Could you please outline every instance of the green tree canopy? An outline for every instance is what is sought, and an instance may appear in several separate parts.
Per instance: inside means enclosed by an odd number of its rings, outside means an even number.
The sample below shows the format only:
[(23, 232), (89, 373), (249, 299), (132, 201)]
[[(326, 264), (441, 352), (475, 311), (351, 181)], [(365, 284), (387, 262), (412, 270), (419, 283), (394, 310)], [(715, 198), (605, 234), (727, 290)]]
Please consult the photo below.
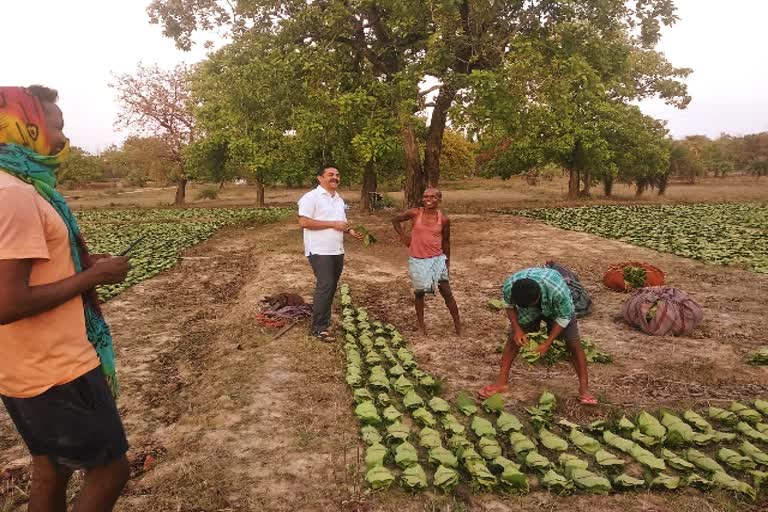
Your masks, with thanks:
[[(515, 0), (492, 2), (464, 0), (324, 0), (309, 2), (302, 0), (154, 0), (148, 9), (152, 21), (162, 24), (166, 35), (175, 39), (180, 48), (189, 48), (195, 31), (224, 27), (230, 30), (237, 44), (247, 44), (245, 36), (257, 34), (269, 39), (273, 48), (282, 48), (283, 55), (310, 54), (313, 60), (303, 70), (308, 76), (324, 65), (335, 73), (344, 68), (339, 63), (352, 63), (378, 107), (387, 108), (386, 120), (394, 123), (405, 166), (405, 194), (408, 205), (417, 203), (426, 184), (438, 185), (444, 133), (449, 118), (466, 119), (482, 110), (474, 105), (492, 91), (499, 97), (502, 91), (493, 85), (504, 82), (511, 85), (507, 101), (520, 107), (512, 110), (519, 126), (534, 127), (552, 142), (541, 151), (532, 148), (528, 159), (567, 160), (578, 173), (582, 159), (602, 160), (607, 152), (592, 135), (593, 101), (627, 101), (656, 95), (682, 107), (688, 100), (682, 79), (689, 70), (673, 68), (655, 48), (662, 27), (672, 25), (676, 19), (672, 0), (552, 0), (537, 2)], [(419, 116), (428, 107), (432, 108), (422, 153), (418, 142)], [(475, 118), (473, 133), (489, 132), (481, 118)], [(328, 97), (349, 93), (351, 89), (327, 87)], [(505, 129), (517, 142), (521, 131)], [(427, 77), (436, 85), (425, 89), (422, 84)], [(324, 82), (312, 81), (315, 89), (324, 89)], [(278, 98), (281, 84), (274, 84)], [(434, 100), (425, 101), (434, 92)]]

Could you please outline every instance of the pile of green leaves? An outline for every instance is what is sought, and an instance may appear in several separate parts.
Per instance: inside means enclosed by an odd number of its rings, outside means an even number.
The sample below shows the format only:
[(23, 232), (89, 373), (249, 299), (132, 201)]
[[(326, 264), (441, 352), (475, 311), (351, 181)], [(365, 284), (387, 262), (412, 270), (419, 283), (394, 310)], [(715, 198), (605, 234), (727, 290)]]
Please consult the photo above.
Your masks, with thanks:
[(286, 208), (214, 208), (210, 209), (191, 208), (185, 209), (84, 210), (75, 213), (92, 254), (120, 254), (137, 238), (145, 236), (129, 253), (132, 267), (123, 283), (98, 287), (98, 293), (101, 300), (107, 300), (136, 284), (174, 266), (178, 261), (184, 250), (206, 240), (224, 226), (248, 222), (269, 223), (278, 221), (292, 211)]
[(507, 212), (540, 220), (564, 229), (586, 232), (636, 245), (716, 264), (743, 266), (755, 272), (768, 273), (768, 239), (765, 229), (768, 224), (768, 204), (694, 204), (685, 205), (592, 206), (588, 207), (538, 209)]
[[(543, 356), (536, 352), (536, 348), (546, 340), (548, 336), (546, 330), (527, 334), (528, 344), (522, 347), (521, 352), (521, 357), (530, 364), (534, 364), (540, 362), (548, 366), (554, 364), (559, 361), (566, 361), (570, 360), (570, 354), (564, 341), (558, 339), (554, 340), (550, 348)], [(612, 362), (611, 356), (599, 350), (593, 342), (585, 338), (581, 338), (581, 345), (585, 352), (586, 358), (588, 362), (601, 363), (608, 363)]]
[(642, 267), (628, 266), (623, 269), (623, 275), (624, 281), (628, 290), (640, 288), (644, 287), (646, 282), (647, 274), (646, 270)]

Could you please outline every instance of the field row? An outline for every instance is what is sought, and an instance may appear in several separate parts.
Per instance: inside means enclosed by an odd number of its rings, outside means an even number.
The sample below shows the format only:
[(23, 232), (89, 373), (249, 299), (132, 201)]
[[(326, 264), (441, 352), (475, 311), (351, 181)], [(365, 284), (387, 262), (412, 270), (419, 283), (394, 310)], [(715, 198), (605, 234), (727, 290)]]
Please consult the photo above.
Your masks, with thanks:
[(145, 209), (123, 210), (87, 210), (76, 213), (91, 254), (120, 254), (136, 240), (141, 238), (130, 253), (132, 267), (125, 282), (117, 285), (103, 286), (98, 289), (101, 300), (108, 300), (126, 289), (175, 265), (184, 250), (206, 240), (223, 227), (245, 222), (256, 222), (263, 223), (276, 222), (292, 210), (281, 208), (254, 209), (244, 208), (232, 209), (223, 208), (219, 209)]
[(715, 205), (677, 205), (605, 206), (537, 209), (505, 212), (540, 220), (559, 228), (590, 233), (661, 251), (716, 264), (742, 266), (755, 272), (768, 273), (768, 204), (719, 204)]

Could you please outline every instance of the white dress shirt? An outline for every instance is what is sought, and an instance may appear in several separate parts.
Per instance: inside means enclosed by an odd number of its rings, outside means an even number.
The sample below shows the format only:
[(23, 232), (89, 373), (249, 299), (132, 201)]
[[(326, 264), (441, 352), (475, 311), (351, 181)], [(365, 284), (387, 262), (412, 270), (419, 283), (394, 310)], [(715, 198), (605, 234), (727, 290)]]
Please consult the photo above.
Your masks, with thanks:
[[(347, 221), (345, 203), (338, 193), (332, 195), (320, 185), (317, 188), (305, 194), (298, 202), (299, 216), (320, 221)], [(344, 232), (331, 228), (317, 230), (303, 228), (305, 252), (306, 257), (312, 254), (319, 255), (337, 255), (344, 254), (343, 240)]]

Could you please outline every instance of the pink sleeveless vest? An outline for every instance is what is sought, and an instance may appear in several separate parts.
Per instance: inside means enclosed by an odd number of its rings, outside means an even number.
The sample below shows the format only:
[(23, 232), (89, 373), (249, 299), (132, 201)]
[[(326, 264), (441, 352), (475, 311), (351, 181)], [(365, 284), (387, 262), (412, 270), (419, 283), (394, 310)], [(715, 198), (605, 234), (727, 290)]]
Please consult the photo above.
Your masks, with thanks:
[(443, 218), (442, 213), (438, 209), (437, 224), (425, 224), (423, 221), (423, 209), (420, 207), (419, 212), (413, 221), (409, 251), (411, 257), (423, 259), (435, 257), (443, 254), (442, 241)]

